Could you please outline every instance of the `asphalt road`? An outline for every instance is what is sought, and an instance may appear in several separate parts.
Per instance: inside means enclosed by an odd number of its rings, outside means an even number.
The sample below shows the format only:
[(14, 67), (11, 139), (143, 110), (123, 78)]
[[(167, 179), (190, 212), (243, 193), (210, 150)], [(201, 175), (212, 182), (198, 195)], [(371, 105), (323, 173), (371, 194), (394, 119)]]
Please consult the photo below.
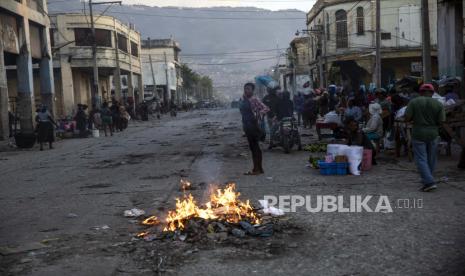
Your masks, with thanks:
[[(238, 110), (202, 110), (188, 113), (180, 113), (178, 117), (132, 123), (129, 129), (112, 137), (67, 140), (58, 142), (54, 150), (13, 150), (0, 153), (0, 274), (5, 275), (306, 275), (465, 275), (465, 173), (455, 168), (458, 151), (452, 158), (441, 155), (437, 177), (444, 180), (437, 191), (430, 193), (420, 193), (417, 189), (420, 184), (414, 165), (403, 158), (398, 160), (387, 153), (379, 159), (379, 165), (361, 176), (322, 176), (306, 166), (308, 152), (295, 152), (284, 154), (281, 149), (264, 150), (264, 176), (243, 176), (244, 172), (250, 169), (251, 163), (246, 141), (242, 134)], [(221, 245), (191, 250), (162, 270), (152, 251), (146, 251), (145, 241), (135, 241), (132, 236), (140, 229), (136, 222), (123, 216), (123, 211), (136, 207), (154, 214), (160, 214), (173, 207), (175, 197), (180, 196), (179, 182), (182, 177), (196, 183), (216, 183), (235, 182), (243, 198), (250, 198), (255, 205), (266, 195), (342, 195), (348, 200), (351, 195), (372, 196), (375, 200), (386, 195), (393, 209), (393, 213), (309, 213), (303, 208), (285, 215), (300, 229), (298, 235), (278, 236), (271, 241), (265, 238), (256, 240), (250, 248)], [(207, 196), (207, 185), (200, 185), (193, 193), (199, 198)], [(403, 208), (407, 199), (411, 206), (421, 201), (423, 208)], [(184, 249), (182, 242), (177, 241), (169, 246)], [(276, 242), (280, 252), (269, 253)], [(313, 140), (311, 135), (303, 138), (304, 144)]]

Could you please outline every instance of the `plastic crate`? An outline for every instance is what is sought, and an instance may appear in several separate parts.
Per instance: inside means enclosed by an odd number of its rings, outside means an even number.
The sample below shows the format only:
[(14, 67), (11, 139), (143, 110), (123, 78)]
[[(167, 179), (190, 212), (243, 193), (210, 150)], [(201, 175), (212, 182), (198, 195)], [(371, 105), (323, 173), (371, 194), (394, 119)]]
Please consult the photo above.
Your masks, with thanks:
[(347, 175), (347, 174), (349, 163), (345, 163), (341, 162), (342, 163), (336, 163), (336, 170), (337, 170), (336, 174), (339, 175)]
[(320, 161), (317, 163), (319, 164), (320, 172), (321, 175), (336, 175), (337, 173), (337, 163), (331, 163)]

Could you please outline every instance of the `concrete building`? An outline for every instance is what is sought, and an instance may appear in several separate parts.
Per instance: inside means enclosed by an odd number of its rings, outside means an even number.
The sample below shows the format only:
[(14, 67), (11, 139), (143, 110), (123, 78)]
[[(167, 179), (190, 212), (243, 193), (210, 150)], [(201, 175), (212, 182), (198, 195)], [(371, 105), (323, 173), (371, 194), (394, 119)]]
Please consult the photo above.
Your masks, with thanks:
[[(331, 83), (336, 83), (350, 89), (357, 89), (360, 83), (367, 84), (373, 82), (375, 58), (375, 1), (364, 0), (360, 1), (350, 0), (318, 0), (307, 15), (307, 25), (310, 37), (310, 67), (312, 79), (316, 86), (326, 86)], [(391, 0), (389, 1), (381, 1), (381, 36), (382, 80), (383, 87), (390, 82), (408, 75), (421, 77), (422, 73), (421, 24), (421, 0)], [(429, 0), (429, 10), (432, 52), (432, 69), (433, 77), (438, 77), (437, 54), (437, 0)]]
[(302, 37), (297, 37), (292, 40), (288, 49), (287, 54), (287, 67), (288, 69), (282, 77), (284, 79), (279, 82), (283, 82), (285, 90), (290, 91), (294, 95), (301, 93), (310, 92), (311, 86), (308, 84), (311, 83), (310, 74), (311, 74), (310, 61), (310, 43), (311, 39), (307, 36)]
[[(438, 52), (439, 76), (455, 76), (464, 79), (464, 45), (465, 27), (464, 23), (465, 9), (464, 1), (450, 0), (438, 0), (438, 17), (437, 26), (438, 30), (446, 30), (448, 31), (438, 32)], [(462, 97), (465, 97), (465, 95), (462, 88)]]
[[(172, 99), (178, 103), (185, 99), (187, 95), (181, 91), (182, 83), (182, 79), (180, 73), (180, 63), (179, 54), (181, 51), (179, 43), (172, 39), (151, 39), (149, 38), (142, 41), (141, 59), (143, 66), (144, 92), (147, 97), (151, 97), (155, 96), (162, 100), (167, 105)], [(156, 87), (156, 95), (153, 94), (154, 90), (154, 84)]]
[(96, 32), (97, 56), (97, 64), (99, 72), (99, 95), (92, 95), (93, 73), (92, 42), (92, 33), (90, 28), (89, 17), (82, 14), (55, 14), (51, 16), (52, 22), (52, 42), (54, 53), (55, 84), (57, 103), (57, 114), (61, 117), (72, 115), (76, 110), (78, 104), (84, 104), (91, 106), (93, 101), (98, 104), (104, 101), (110, 101), (113, 97), (119, 101), (127, 103), (134, 103), (142, 101), (142, 78), (140, 54), (140, 33), (131, 26), (126, 25), (115, 18), (110, 16), (95, 16), (94, 21)]
[(52, 113), (54, 112), (54, 93), (50, 38), (49, 31), (50, 21), (47, 15), (46, 0), (0, 0), (0, 140), (8, 139), (8, 111), (18, 114), (21, 133), (32, 133), (34, 129), (34, 119), (36, 105), (43, 104), (48, 106)]

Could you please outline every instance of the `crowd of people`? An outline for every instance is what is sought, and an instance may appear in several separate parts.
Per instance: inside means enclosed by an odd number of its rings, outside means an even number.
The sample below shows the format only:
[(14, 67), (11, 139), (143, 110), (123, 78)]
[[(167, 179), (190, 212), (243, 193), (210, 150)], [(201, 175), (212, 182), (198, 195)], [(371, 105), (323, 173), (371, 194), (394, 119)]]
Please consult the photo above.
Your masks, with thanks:
[[(245, 134), (249, 143), (254, 165), (252, 171), (245, 173), (249, 175), (263, 174), (263, 168), (261, 163), (262, 155), (258, 141), (263, 140), (265, 120), (271, 135), (276, 129), (276, 122), (285, 117), (296, 117), (298, 125), (304, 128), (311, 128), (317, 123), (327, 123), (329, 117), (337, 119), (329, 122), (337, 124), (333, 131), (334, 138), (348, 144), (361, 146), (372, 151), (372, 164), (377, 165), (376, 156), (383, 147), (388, 148), (394, 141), (394, 121), (410, 122), (412, 126), (412, 146), (415, 160), (423, 182), (422, 191), (429, 191), (437, 188), (433, 175), (437, 157), (437, 147), (440, 140), (440, 130), (445, 118), (444, 104), (436, 98), (441, 98), (447, 101), (451, 99), (455, 100), (459, 98), (453, 87), (445, 87), (439, 96), (438, 87), (432, 84), (423, 84), (415, 89), (375, 88), (367, 89), (363, 85), (356, 91), (349, 91), (331, 84), (327, 89), (315, 89), (309, 93), (297, 93), (291, 102), (289, 91), (279, 92), (279, 87), (267, 90), (267, 94), (261, 101), (252, 95), (255, 87), (253, 83), (247, 83), (244, 87), (244, 94), (239, 104)], [(398, 134), (405, 137), (405, 133)], [(270, 149), (272, 143), (270, 138)]]

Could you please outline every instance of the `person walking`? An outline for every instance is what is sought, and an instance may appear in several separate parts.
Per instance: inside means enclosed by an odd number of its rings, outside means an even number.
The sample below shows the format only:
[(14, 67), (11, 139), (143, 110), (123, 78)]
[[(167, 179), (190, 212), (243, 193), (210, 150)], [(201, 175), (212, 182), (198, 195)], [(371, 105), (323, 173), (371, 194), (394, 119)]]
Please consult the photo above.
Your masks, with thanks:
[(46, 106), (43, 106), (42, 108), (37, 111), (37, 114), (35, 119), (37, 123), (37, 128), (38, 136), (37, 138), (40, 145), (40, 151), (43, 151), (43, 143), (49, 143), (49, 148), (53, 150), (53, 143), (55, 139), (54, 130), (54, 125), (57, 126), (56, 122), (53, 119)]
[(405, 112), (405, 121), (412, 122), (413, 126), (412, 131), (412, 142), (414, 157), (417, 167), (422, 179), (423, 187), (420, 189), (425, 192), (431, 191), (437, 188), (433, 175), (437, 159), (437, 148), (439, 140), (439, 128), (445, 120), (445, 111), (443, 105), (436, 100), (432, 98), (434, 91), (433, 85), (429, 84), (423, 84), (420, 88), (419, 92), (420, 96), (410, 101)]
[(87, 136), (87, 130), (86, 128), (88, 124), (88, 118), (85, 112), (85, 110), (87, 107), (87, 106), (80, 104), (78, 104), (78, 110), (74, 118), (75, 122), (76, 120), (76, 125), (79, 132), (79, 137), (82, 138), (86, 138)]
[(247, 138), (250, 150), (251, 150), (253, 162), (253, 169), (244, 175), (257, 175), (265, 173), (262, 166), (262, 152), (260, 148), (259, 142), (263, 134), (261, 129), (259, 126), (259, 121), (264, 115), (270, 111), (268, 107), (259, 100), (253, 96), (254, 94), (255, 85), (252, 83), (246, 83), (244, 86), (244, 92), (242, 101), (240, 101), (239, 107), (242, 118), (243, 129)]
[(101, 119), (102, 123), (102, 127), (106, 137), (107, 135), (107, 127), (109, 128), (110, 134), (112, 137), (113, 135), (113, 127), (112, 116), (112, 112), (109, 108), (108, 102), (104, 102), (100, 111)]

